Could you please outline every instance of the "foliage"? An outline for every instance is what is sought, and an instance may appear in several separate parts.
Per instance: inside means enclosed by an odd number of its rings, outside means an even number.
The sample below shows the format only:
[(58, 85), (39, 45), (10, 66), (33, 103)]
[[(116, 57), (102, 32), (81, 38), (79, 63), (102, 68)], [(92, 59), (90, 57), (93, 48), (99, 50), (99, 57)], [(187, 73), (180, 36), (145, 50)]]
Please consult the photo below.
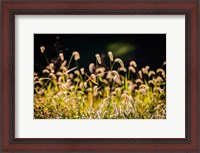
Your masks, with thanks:
[[(89, 66), (89, 72), (85, 72), (85, 68), (79, 68), (78, 61), (80, 58), (79, 52), (74, 51), (68, 63), (61, 52), (59, 57), (62, 62), (58, 71), (56, 71), (53, 63), (48, 64), (44, 70), (42, 76), (38, 76), (38, 74), (34, 72), (34, 118), (37, 119), (166, 119), (166, 78), (164, 69), (166, 62), (163, 63), (162, 67), (157, 69), (156, 71), (150, 70), (149, 66), (144, 67), (140, 70), (138, 69), (135, 61), (131, 61), (128, 68), (125, 68), (122, 60), (118, 58), (114, 58), (112, 52), (108, 52), (108, 55), (110, 63), (110, 68), (103, 67), (101, 64), (101, 57), (96, 53), (96, 64), (92, 63)], [(71, 68), (70, 66), (73, 61), (76, 63), (76, 67)], [(117, 65), (118, 69), (114, 69)]]

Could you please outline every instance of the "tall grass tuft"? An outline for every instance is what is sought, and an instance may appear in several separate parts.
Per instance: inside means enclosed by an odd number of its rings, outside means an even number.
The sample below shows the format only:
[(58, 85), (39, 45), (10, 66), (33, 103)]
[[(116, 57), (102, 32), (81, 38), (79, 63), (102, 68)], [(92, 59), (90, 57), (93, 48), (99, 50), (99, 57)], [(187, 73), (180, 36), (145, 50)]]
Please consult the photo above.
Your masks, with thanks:
[[(96, 61), (99, 65), (93, 63), (89, 64), (89, 72), (84, 68), (79, 69), (78, 65), (78, 61), (80, 58), (78, 51), (74, 51), (67, 65), (67, 61), (62, 53), (59, 56), (62, 62), (59, 70), (56, 70), (53, 63), (48, 63), (47, 67), (43, 70), (42, 76), (38, 76), (38, 74), (34, 71), (34, 118), (37, 119), (166, 119), (166, 74), (164, 68), (166, 62), (159, 68), (155, 71), (151, 69), (148, 65), (139, 70), (134, 59), (130, 62), (128, 68), (125, 67), (123, 61), (118, 58), (114, 58), (111, 51), (108, 52), (108, 58), (110, 61), (110, 68), (101, 66), (101, 58), (99, 54), (95, 54)], [(73, 57), (77, 67), (71, 67), (71, 64)], [(120, 67), (115, 70), (114, 67), (115, 63), (118, 63)], [(45, 48), (40, 48), (43, 55)]]

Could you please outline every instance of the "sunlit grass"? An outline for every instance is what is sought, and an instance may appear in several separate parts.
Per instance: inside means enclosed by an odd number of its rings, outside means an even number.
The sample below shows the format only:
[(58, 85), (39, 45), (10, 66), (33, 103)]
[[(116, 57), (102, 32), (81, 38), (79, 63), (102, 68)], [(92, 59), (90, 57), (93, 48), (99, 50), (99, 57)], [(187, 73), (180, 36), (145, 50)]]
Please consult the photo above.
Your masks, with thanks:
[[(103, 67), (101, 65), (101, 58), (98, 53), (94, 58), (96, 58), (96, 63), (89, 64), (89, 72), (84, 71), (87, 69), (79, 67), (78, 61), (80, 58), (79, 52), (74, 51), (68, 63), (64, 58), (62, 53), (58, 54), (62, 62), (58, 71), (56, 71), (53, 63), (49, 63), (43, 71), (43, 75), (40, 77), (34, 72), (34, 118), (37, 119), (166, 119), (166, 77), (165, 70), (162, 68), (166, 65), (166, 61), (155, 71), (151, 70), (149, 66), (143, 67), (140, 71), (137, 67), (137, 64), (134, 60), (130, 61), (128, 68), (125, 67), (123, 61), (119, 58), (114, 58), (111, 51), (108, 52), (108, 58), (110, 62), (109, 68)], [(75, 62), (76, 66), (71, 68), (71, 62)]]

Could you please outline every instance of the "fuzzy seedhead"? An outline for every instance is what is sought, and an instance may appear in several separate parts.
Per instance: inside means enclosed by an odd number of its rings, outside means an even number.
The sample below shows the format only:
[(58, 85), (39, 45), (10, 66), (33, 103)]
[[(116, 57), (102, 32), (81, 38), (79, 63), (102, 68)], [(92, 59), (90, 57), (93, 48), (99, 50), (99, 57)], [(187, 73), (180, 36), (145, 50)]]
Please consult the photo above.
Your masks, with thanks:
[(80, 55), (79, 52), (75, 51), (72, 53), (72, 56), (74, 57), (74, 61), (75, 59), (76, 61), (80, 59)]
[(41, 53), (44, 53), (45, 52), (45, 48), (46, 47), (42, 46), (40, 48)]
[(74, 75), (75, 73), (78, 77), (80, 74), (79, 70), (75, 70), (74, 73)]
[(166, 60), (164, 63), (163, 61), (163, 66), (166, 65)]
[(115, 60), (113, 59), (113, 55), (111, 51), (109, 51), (108, 54), (110, 61), (111, 61)]
[(136, 69), (137, 65), (136, 62), (132, 60), (130, 63), (130, 66), (134, 66)]
[(123, 72), (127, 72), (126, 68), (125, 67), (121, 67), (120, 66), (119, 71)]
[(82, 75), (86, 74), (85, 73), (85, 72), (84, 68), (81, 68), (80, 70)]
[(61, 84), (63, 80), (64, 79), (60, 76), (58, 79), (58, 83), (60, 83)]
[(154, 77), (155, 73), (154, 71), (149, 71), (148, 74), (149, 78), (150, 77), (153, 75)]
[(150, 67), (148, 66), (145, 67), (146, 74), (148, 74)]
[(34, 73), (34, 77), (37, 76), (39, 75), (35, 72)]
[(149, 80), (148, 83), (149, 84), (155, 85), (155, 82), (153, 80)]
[(104, 73), (105, 71), (105, 67), (100, 67), (96, 69), (96, 73)]
[(113, 70), (112, 72), (114, 75), (114, 79), (113, 80), (115, 81), (120, 78), (119, 73), (117, 71)]
[(155, 71), (158, 73), (165, 73), (165, 71), (161, 68), (159, 68)]
[(143, 74), (147, 74), (146, 69), (144, 68), (142, 68), (142, 72)]
[(49, 76), (53, 79), (57, 79), (56, 75), (54, 73), (50, 73)]
[(141, 69), (138, 73), (141, 80), (143, 77)]
[(54, 65), (55, 64), (51, 63), (49, 65), (50, 70), (54, 70)]
[(98, 95), (98, 86), (94, 86), (93, 91), (93, 95), (96, 96)]
[(136, 71), (134, 67), (133, 66), (129, 66), (128, 68), (132, 73), (136, 73)]
[(63, 53), (60, 53), (59, 56), (62, 62), (63, 60), (64, 62), (64, 57)]
[(91, 77), (95, 82), (96, 80), (96, 75), (92, 74)]
[(41, 72), (44, 73), (50, 74), (48, 73), (50, 73), (49, 70), (45, 69)]
[(158, 76), (157, 75), (156, 82), (162, 82), (163, 81), (162, 77)]
[(98, 63), (101, 64), (102, 62), (101, 63), (101, 58), (99, 54), (96, 54), (95, 56)]
[(95, 67), (94, 63), (90, 63), (89, 66), (89, 70), (91, 74), (94, 73)]
[(143, 81), (140, 79), (136, 79), (135, 82), (138, 83), (143, 84)]
[(58, 76), (62, 76), (64, 74), (60, 72), (57, 72), (56, 75)]
[(123, 62), (120, 58), (116, 58), (115, 61), (115, 62), (120, 64), (121, 67), (124, 67), (124, 63)]

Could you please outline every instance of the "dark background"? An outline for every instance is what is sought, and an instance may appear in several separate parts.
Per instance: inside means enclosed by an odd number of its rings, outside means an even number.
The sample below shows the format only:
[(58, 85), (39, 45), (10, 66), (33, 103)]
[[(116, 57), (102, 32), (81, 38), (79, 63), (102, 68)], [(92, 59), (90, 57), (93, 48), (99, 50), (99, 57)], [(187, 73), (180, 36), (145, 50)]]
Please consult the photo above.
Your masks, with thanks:
[[(83, 67), (87, 70), (89, 63), (95, 63), (95, 54), (98, 53), (102, 56), (103, 64), (109, 66), (109, 58), (107, 54), (108, 51), (112, 51), (115, 58), (118, 57), (122, 59), (126, 68), (131, 60), (135, 60), (139, 68), (149, 65), (151, 69), (155, 70), (156, 68), (161, 67), (164, 61), (166, 61), (166, 34), (34, 34), (34, 71), (40, 74), (42, 70), (46, 67), (47, 63), (44, 54), (42, 54), (40, 50), (40, 46), (45, 46), (45, 54), (49, 61), (53, 61), (54, 63), (58, 62), (57, 58), (62, 51), (64, 55), (68, 62), (73, 51), (78, 51), (81, 57), (79, 61), (79, 66)], [(76, 62), (72, 61), (72, 66)]]

